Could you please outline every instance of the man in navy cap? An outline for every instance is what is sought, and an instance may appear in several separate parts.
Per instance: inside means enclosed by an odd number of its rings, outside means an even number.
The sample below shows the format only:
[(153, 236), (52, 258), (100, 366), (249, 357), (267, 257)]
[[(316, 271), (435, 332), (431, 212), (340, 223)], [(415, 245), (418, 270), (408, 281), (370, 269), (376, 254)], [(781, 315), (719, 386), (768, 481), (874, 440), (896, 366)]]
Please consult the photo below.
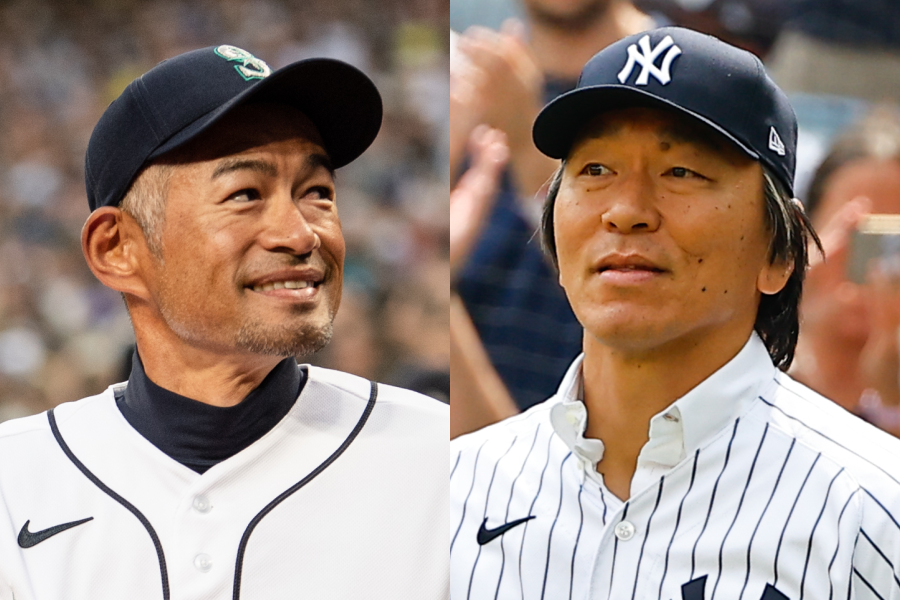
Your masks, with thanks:
[(584, 329), (583, 354), (572, 364), (556, 395), (524, 414), (457, 439), (451, 445), (451, 593), (454, 598), (651, 598), (664, 600), (844, 598), (900, 598), (900, 469), (896, 462), (900, 444), (786, 376), (798, 335), (797, 311), (810, 241), (818, 243), (793, 189), (797, 123), (786, 96), (771, 82), (758, 58), (711, 37), (680, 28), (664, 28), (626, 38), (595, 55), (583, 69), (577, 88), (548, 104), (534, 122), (533, 137), (539, 150), (562, 161), (550, 187), (543, 213), (542, 237), (569, 301)]
[(295, 361), (327, 344), (340, 299), (345, 248), (338, 216), (334, 171), (357, 158), (377, 136), (382, 116), (381, 98), (371, 81), (354, 67), (329, 59), (303, 60), (273, 72), (262, 60), (235, 46), (222, 45), (189, 52), (162, 63), (130, 84), (104, 113), (89, 142), (85, 168), (90, 214), (82, 234), (84, 257), (99, 280), (124, 296), (134, 327), (137, 347), (129, 380), (94, 396), (0, 426), (0, 598), (5, 599), (334, 598), (442, 598), (447, 596), (446, 474), (436, 466), (446, 461), (448, 418), (446, 406), (417, 394)]

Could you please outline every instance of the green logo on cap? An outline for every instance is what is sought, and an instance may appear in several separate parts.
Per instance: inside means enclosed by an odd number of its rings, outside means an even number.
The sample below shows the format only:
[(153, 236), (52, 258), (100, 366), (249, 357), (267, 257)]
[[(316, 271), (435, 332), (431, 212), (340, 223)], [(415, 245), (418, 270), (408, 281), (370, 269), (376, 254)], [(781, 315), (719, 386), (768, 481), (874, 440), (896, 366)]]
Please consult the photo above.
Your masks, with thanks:
[(235, 65), (235, 69), (245, 80), (260, 79), (267, 77), (272, 72), (269, 66), (263, 61), (257, 58), (245, 50), (229, 45), (221, 45), (214, 50), (217, 55), (229, 61), (242, 63), (238, 65)]

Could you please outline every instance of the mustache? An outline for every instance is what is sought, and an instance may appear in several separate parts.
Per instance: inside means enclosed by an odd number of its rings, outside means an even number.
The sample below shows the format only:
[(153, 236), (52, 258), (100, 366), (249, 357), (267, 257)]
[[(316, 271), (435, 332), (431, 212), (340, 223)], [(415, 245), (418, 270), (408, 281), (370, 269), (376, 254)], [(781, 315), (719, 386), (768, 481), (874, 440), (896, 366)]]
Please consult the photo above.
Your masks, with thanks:
[(322, 255), (316, 252), (303, 255), (297, 255), (285, 254), (277, 256), (268, 256), (265, 260), (261, 259), (245, 267), (240, 274), (240, 280), (245, 281), (252, 281), (270, 273), (287, 270), (313, 269), (322, 273), (326, 281), (332, 278), (338, 269), (338, 265), (333, 261), (326, 260)]

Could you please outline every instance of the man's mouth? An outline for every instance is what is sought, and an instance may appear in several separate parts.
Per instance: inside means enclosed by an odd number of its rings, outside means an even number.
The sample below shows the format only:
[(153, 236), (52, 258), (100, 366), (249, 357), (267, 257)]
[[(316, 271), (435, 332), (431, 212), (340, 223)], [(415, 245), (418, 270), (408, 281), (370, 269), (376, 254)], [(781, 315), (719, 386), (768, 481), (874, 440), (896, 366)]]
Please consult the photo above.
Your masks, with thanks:
[(660, 273), (664, 270), (654, 267), (650, 267), (639, 265), (619, 265), (615, 266), (606, 266), (599, 268), (600, 273), (611, 270), (620, 271), (644, 271)]
[(601, 260), (597, 268), (597, 273), (602, 273), (608, 271), (620, 271), (624, 272), (637, 271), (643, 271), (655, 273), (661, 273), (665, 271), (654, 262), (640, 255), (623, 255), (613, 254)]
[(267, 283), (258, 285), (254, 285), (251, 289), (255, 292), (264, 292), (282, 289), (304, 289), (308, 287), (315, 287), (317, 284), (311, 281), (305, 281), (287, 280)]
[(282, 269), (260, 276), (252, 278), (244, 287), (256, 293), (274, 293), (283, 295), (304, 290), (306, 294), (313, 294), (318, 287), (326, 280), (324, 269), (306, 267), (301, 269)]

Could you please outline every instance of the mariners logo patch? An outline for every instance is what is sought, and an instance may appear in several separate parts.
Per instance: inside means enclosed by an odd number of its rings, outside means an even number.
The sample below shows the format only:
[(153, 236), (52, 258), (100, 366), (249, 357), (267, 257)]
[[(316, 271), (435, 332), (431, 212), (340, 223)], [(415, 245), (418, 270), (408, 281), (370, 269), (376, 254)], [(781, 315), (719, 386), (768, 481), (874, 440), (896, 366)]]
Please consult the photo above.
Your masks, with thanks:
[[(627, 62), (617, 76), (618, 80), (623, 84), (629, 79), (636, 65), (640, 64), (642, 69), (635, 81), (635, 85), (644, 86), (648, 84), (650, 74), (664, 86), (671, 81), (671, 66), (675, 58), (682, 54), (682, 50), (674, 42), (671, 36), (666, 35), (655, 47), (651, 48), (649, 35), (645, 35), (635, 44), (630, 45), (627, 50), (628, 54)], [(655, 63), (658, 57), (668, 49), (659, 68)]]
[(245, 50), (229, 45), (221, 45), (214, 50), (217, 55), (229, 61), (241, 63), (235, 65), (235, 69), (245, 80), (262, 79), (271, 74), (271, 68), (263, 61), (257, 58)]

